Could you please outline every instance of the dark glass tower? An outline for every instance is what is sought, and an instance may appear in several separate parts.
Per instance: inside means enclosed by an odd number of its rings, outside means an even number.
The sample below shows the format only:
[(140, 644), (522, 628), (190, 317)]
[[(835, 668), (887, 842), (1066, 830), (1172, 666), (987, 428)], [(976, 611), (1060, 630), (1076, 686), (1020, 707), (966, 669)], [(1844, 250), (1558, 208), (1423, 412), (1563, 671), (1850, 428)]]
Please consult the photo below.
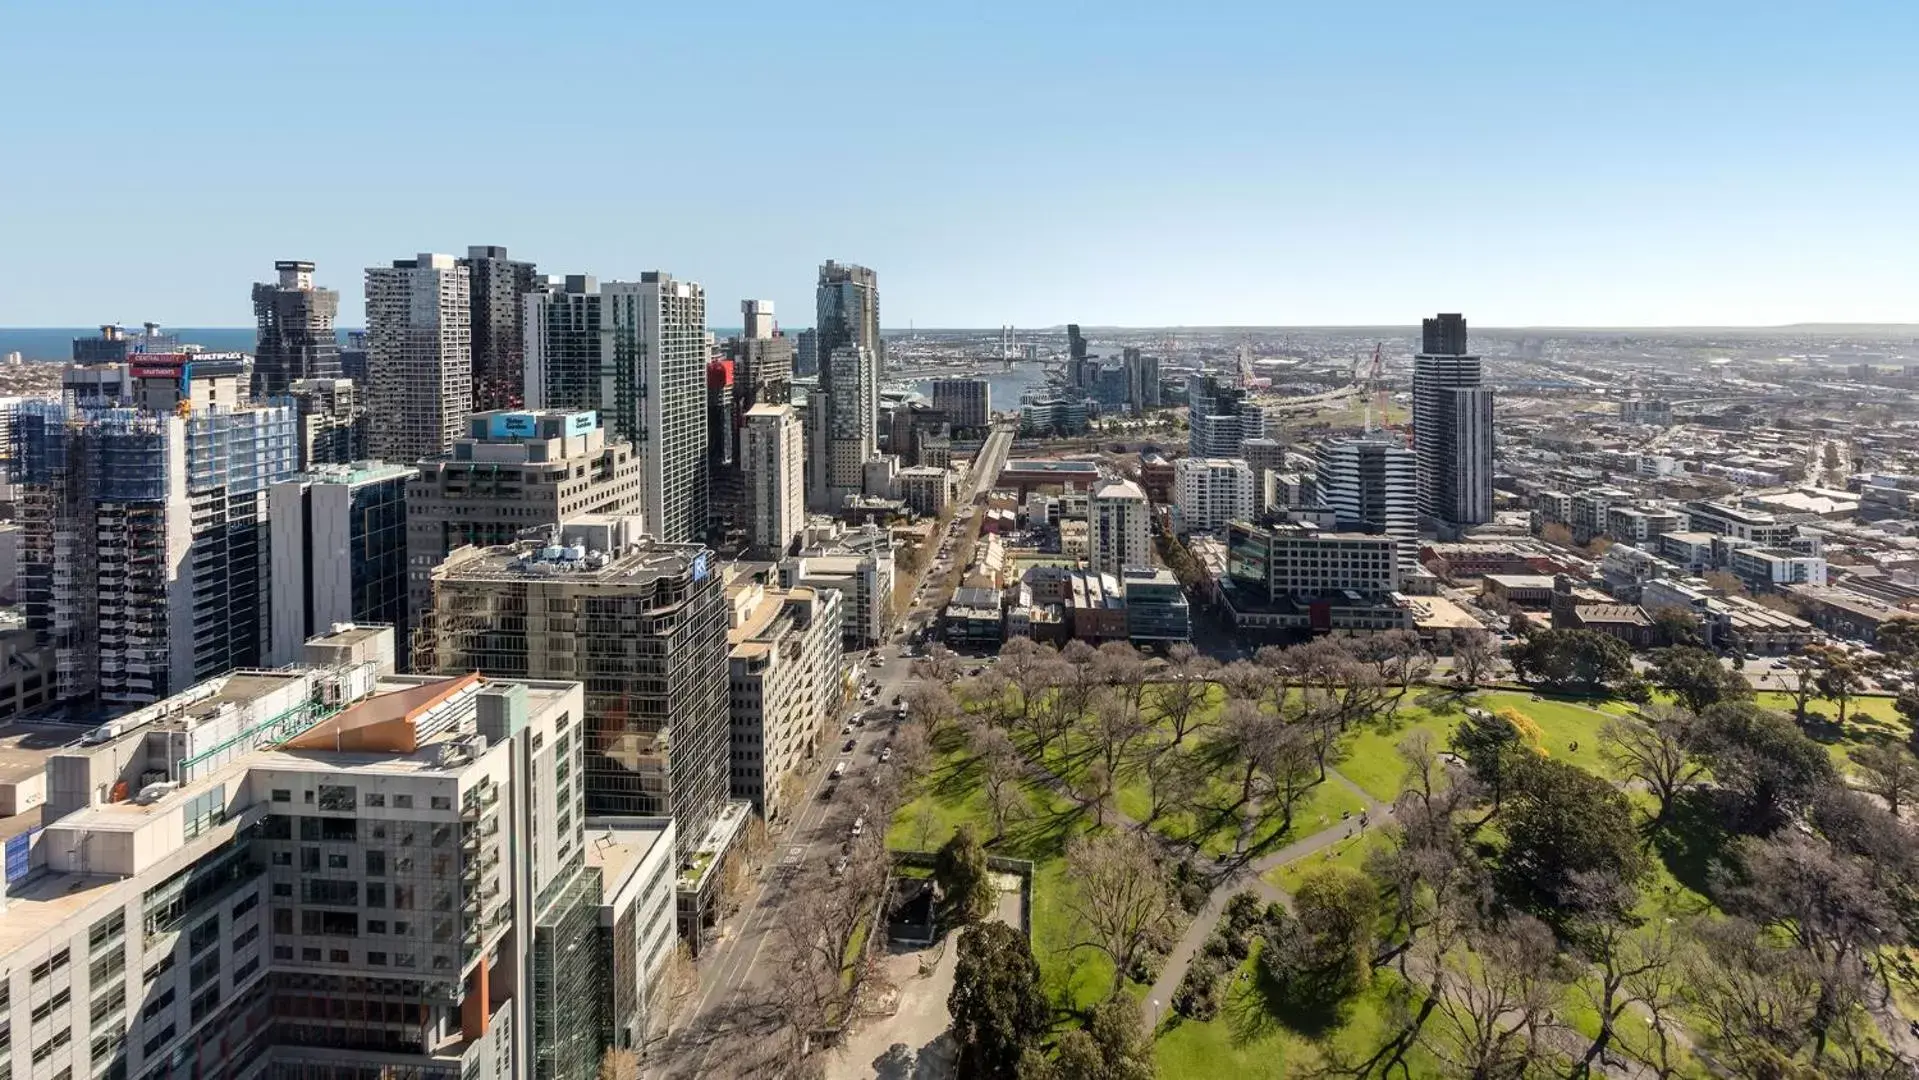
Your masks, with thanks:
[(256, 400), (285, 395), (294, 381), (315, 378), (335, 378), (341, 375), (340, 352), (335, 330), (339, 301), (338, 292), (314, 287), (312, 279), (314, 266), (311, 262), (284, 260), (274, 263), (279, 278), (276, 284), (256, 283), (251, 291), (258, 331), (251, 391)]

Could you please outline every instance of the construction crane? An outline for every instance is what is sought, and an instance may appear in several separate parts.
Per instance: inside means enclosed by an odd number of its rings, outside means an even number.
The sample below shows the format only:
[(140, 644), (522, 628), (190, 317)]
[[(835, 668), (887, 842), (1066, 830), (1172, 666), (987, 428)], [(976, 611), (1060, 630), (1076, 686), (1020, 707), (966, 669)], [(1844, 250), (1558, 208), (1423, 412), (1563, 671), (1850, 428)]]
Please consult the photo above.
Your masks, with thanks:
[(1367, 369), (1364, 391), (1366, 397), (1365, 418), (1365, 431), (1369, 434), (1376, 433), (1385, 422), (1386, 410), (1385, 392), (1382, 375), (1382, 344), (1376, 341)]

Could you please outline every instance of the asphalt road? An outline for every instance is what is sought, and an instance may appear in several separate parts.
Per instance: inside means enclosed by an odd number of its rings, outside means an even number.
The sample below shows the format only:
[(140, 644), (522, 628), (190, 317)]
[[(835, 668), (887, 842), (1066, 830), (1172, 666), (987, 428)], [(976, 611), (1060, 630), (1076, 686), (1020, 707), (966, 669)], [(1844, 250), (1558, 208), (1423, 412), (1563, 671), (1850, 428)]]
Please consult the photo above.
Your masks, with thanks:
[[(780, 911), (801, 871), (831, 865), (860, 810), (861, 792), (871, 780), (879, 750), (893, 731), (890, 717), (856, 724), (852, 735), (841, 734), (836, 723), (830, 753), (823, 754), (787, 824), (773, 837), (771, 851), (738, 911), (721, 921), (718, 937), (700, 961), (700, 985), (690, 1010), (647, 1062), (647, 1075), (662, 1078), (716, 1078), (773, 1075), (781, 1046), (773, 1020), (760, 1005), (764, 990), (779, 973), (768, 970), (767, 958)], [(905, 633), (934, 614), (918, 601), (880, 651), (881, 664), (869, 667), (866, 651), (846, 654), (846, 660), (878, 684), (877, 705), (888, 707), (910, 682), (911, 662), (900, 655)], [(1012, 431), (1002, 428), (990, 436), (962, 489), (962, 501), (970, 503), (994, 484), (1012, 443)], [(820, 798), (836, 762), (848, 763), (830, 801)], [(858, 701), (840, 711), (839, 722), (872, 707)], [(956, 538), (943, 536), (940, 554), (955, 556)], [(866, 828), (886, 828), (887, 822), (867, 821)], [(841, 749), (850, 737), (856, 744), (851, 752)]]

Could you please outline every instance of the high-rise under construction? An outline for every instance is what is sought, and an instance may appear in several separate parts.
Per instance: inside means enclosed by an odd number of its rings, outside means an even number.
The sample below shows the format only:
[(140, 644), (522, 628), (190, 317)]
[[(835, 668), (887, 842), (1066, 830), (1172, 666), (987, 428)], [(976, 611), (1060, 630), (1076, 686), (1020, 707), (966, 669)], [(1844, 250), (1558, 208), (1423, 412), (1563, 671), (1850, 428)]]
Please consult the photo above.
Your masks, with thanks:
[(22, 527), (21, 592), (30, 628), (54, 651), (61, 698), (117, 708), (154, 702), (208, 677), (262, 663), (269, 622), (268, 494), (270, 485), (297, 471), (296, 418), (291, 406), (250, 404), (245, 359), (238, 354), (147, 353), (132, 356), (124, 372), (131, 408), (48, 402), (24, 403), (15, 421), (14, 481), (18, 485)]

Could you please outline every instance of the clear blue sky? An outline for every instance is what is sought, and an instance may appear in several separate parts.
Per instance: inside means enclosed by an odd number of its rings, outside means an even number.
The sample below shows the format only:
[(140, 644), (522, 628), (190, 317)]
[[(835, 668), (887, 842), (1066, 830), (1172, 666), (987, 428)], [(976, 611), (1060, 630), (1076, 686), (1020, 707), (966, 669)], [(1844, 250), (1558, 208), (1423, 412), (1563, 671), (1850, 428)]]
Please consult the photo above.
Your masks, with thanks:
[(0, 0), (0, 325), (73, 325), (152, 318), (178, 326), (249, 323), (248, 289), (279, 258), (311, 258), (357, 323), (364, 267), (419, 252), (498, 242), (549, 271), (623, 277), (656, 267), (707, 285), (710, 323), (736, 325), (738, 297), (774, 298), (787, 325), (810, 325), (814, 267), (829, 256), (875, 267), (887, 326), (1409, 323), (1436, 310), (1464, 310), (1476, 325), (1768, 324), (1806, 320), (1919, 322), (1919, 2), (1428, 3), (886, 3), (616, 2), (42, 3)]

